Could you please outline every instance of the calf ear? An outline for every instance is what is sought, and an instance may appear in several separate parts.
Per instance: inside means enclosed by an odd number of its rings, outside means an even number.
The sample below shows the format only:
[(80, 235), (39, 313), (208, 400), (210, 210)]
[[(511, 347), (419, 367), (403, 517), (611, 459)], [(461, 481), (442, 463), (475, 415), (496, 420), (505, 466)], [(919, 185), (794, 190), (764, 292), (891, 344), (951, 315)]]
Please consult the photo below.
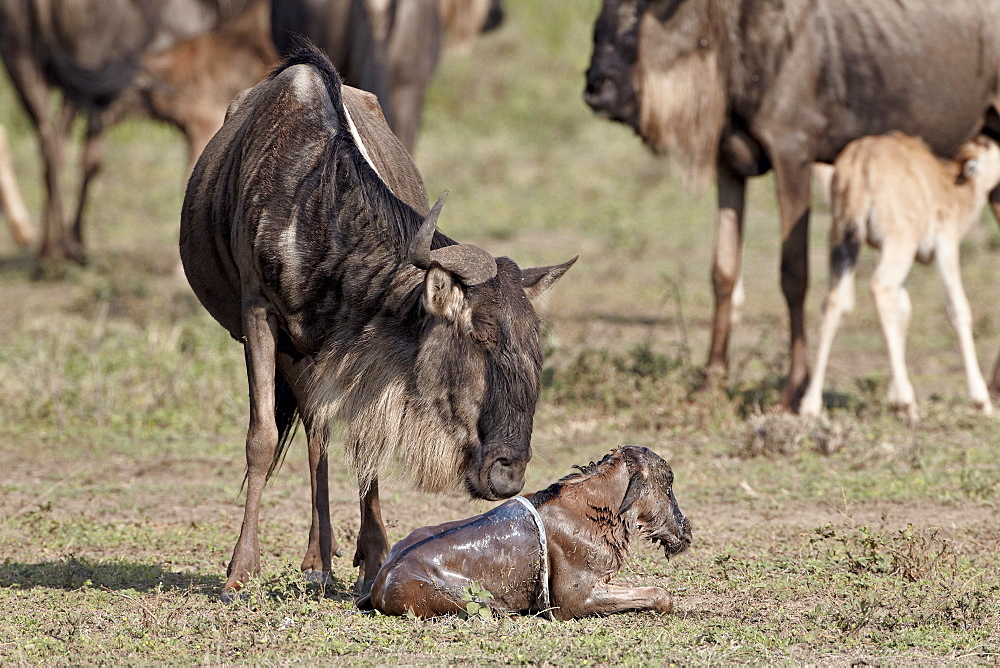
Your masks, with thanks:
[(424, 279), (423, 302), (426, 311), (435, 316), (455, 322), (463, 319), (465, 300), (464, 292), (460, 284), (451, 273), (436, 265), (432, 265), (427, 271)]
[(644, 483), (644, 479), (642, 473), (638, 471), (631, 476), (625, 493), (618, 510), (618, 515), (625, 513), (634, 503), (640, 496)]
[(522, 286), (531, 303), (536, 304), (555, 283), (577, 260), (579, 255), (569, 261), (562, 264), (551, 266), (532, 268), (522, 270)]

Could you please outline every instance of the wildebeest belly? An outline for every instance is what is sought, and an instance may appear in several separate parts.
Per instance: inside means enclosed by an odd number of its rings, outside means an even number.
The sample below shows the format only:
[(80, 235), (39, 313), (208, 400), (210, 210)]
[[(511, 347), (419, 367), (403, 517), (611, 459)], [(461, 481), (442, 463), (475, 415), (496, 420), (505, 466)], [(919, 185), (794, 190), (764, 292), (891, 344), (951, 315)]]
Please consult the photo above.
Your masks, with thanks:
[(441, 594), (455, 602), (455, 610), (438, 610), (439, 613), (457, 611), (465, 606), (462, 589), (474, 582), (493, 595), (492, 606), (507, 611), (537, 610), (542, 556), (538, 531), (531, 515), (518, 500), (512, 499), (484, 514), (435, 526), (418, 529), (393, 546), (372, 587), (372, 601), (376, 608), (390, 614), (401, 614), (420, 605), (420, 600)]

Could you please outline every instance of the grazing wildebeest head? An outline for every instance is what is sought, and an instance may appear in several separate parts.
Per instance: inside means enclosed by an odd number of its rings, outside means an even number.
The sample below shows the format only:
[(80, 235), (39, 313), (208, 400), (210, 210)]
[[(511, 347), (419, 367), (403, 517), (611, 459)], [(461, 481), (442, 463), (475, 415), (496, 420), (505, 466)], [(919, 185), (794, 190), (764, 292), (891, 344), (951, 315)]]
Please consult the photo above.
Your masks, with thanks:
[(703, 180), (714, 173), (718, 143), (725, 122), (726, 100), (718, 60), (718, 38), (714, 33), (719, 25), (711, 20), (711, 3), (679, 0), (657, 3), (644, 0), (606, 0), (595, 24), (593, 56), (586, 77), (585, 101), (597, 114), (631, 126), (653, 151), (669, 154), (692, 177)]
[(394, 459), (425, 489), (440, 489), (461, 479), (472, 496), (494, 500), (515, 495), (523, 486), (540, 375), (539, 320), (532, 305), (573, 263), (523, 270), (509, 258), (496, 258), (477, 246), (457, 243), (435, 230), (443, 198), (424, 216), (426, 194), (415, 167), (375, 106), (354, 103), (329, 61), (313, 47), (305, 47), (231, 104), (222, 128), (206, 147), (189, 181), (181, 222), (181, 256), (189, 282), (206, 309), (246, 347), (251, 404), (248, 438), (248, 492), (244, 525), (231, 562), (226, 589), (235, 589), (260, 567), (256, 527), (261, 488), (278, 461), (299, 412), (308, 431), (314, 507), (313, 528), (303, 569), (329, 571), (332, 548), (325, 481), (329, 418), (345, 419), (348, 459), (356, 468), (362, 500), (362, 522), (354, 564), (361, 567), (361, 589), (368, 587), (389, 548), (379, 511), (378, 475)]
[[(594, 31), (594, 48), (584, 98), (597, 114), (630, 125), (655, 151), (667, 153), (689, 181), (701, 182), (716, 175), (719, 210), (712, 279), (715, 292), (715, 313), (706, 376), (711, 382), (724, 378), (733, 306), (740, 270), (746, 179), (774, 168), (781, 222), (781, 286), (790, 313), (790, 369), (780, 404), (796, 409), (808, 378), (803, 311), (808, 278), (807, 252), (811, 164), (832, 161), (853, 138), (899, 131), (922, 138), (937, 154), (950, 157), (960, 144), (984, 129), (1000, 130), (1000, 27), (995, 0), (963, 3), (959, 12), (934, 0), (876, 3), (828, 0), (784, 2), (765, 0), (604, 0)], [(991, 196), (1000, 203), (1000, 189)]]
[(417, 529), (392, 548), (369, 593), (356, 602), (360, 609), (377, 609), (387, 614), (415, 614), (424, 618), (464, 610), (463, 592), (473, 581), (493, 594), (488, 605), (504, 612), (537, 612), (562, 620), (592, 615), (606, 615), (628, 611), (649, 610), (664, 613), (672, 611), (672, 596), (662, 588), (619, 585), (609, 582), (624, 564), (633, 538), (640, 537), (662, 545), (668, 558), (686, 550), (691, 542), (691, 527), (678, 506), (673, 493), (674, 476), (669, 464), (648, 448), (624, 446), (538, 492), (509, 501), (485, 513), (436, 526)]

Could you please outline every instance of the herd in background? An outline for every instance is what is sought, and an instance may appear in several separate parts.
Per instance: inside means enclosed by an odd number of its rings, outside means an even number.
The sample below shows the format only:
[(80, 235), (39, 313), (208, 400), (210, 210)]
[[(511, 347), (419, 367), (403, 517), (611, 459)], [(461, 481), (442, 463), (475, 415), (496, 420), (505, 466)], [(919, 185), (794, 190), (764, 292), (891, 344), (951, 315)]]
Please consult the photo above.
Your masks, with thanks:
[[(910, 304), (903, 283), (912, 260), (937, 261), (949, 294), (949, 314), (958, 333), (972, 403), (989, 412), (989, 391), (1000, 391), (1000, 363), (995, 368), (986, 391), (975, 355), (955, 247), (980, 208), (968, 193), (986, 190), (995, 212), (1000, 212), (1000, 189), (986, 182), (988, 170), (965, 180), (961, 157), (939, 163), (926, 156), (952, 156), (977, 133), (1000, 137), (1000, 0), (966, 0), (952, 4), (927, 0), (874, 4), (860, 0), (776, 3), (765, 0), (604, 0), (594, 31), (594, 48), (584, 98), (597, 114), (632, 126), (652, 150), (669, 154), (695, 182), (715, 178), (719, 205), (712, 276), (715, 304), (706, 378), (715, 383), (726, 375), (730, 333), (740, 294), (745, 187), (749, 178), (774, 170), (781, 221), (781, 285), (790, 313), (789, 373), (781, 405), (810, 414), (821, 413), (823, 377), (838, 316), (850, 306), (853, 261), (862, 242), (882, 247), (873, 287), (893, 369), (890, 401), (910, 417), (917, 415), (903, 357)], [(303, 35), (325, 50), (348, 84), (376, 93), (387, 121), (408, 151), (415, 145), (426, 90), (444, 45), (462, 43), (502, 22), (500, 0), (0, 0), (0, 55), (38, 135), (46, 192), (38, 240), (16, 185), (5, 133), (0, 125), (0, 206), (18, 243), (37, 244), (39, 260), (84, 260), (83, 229), (88, 186), (102, 165), (102, 130), (128, 114), (146, 114), (177, 126), (186, 137), (191, 165), (221, 124), (230, 99), (265, 76)], [(833, 161), (852, 140), (896, 131), (920, 139), (920, 178), (939, 184), (920, 189), (926, 207), (938, 203), (950, 212), (919, 234), (902, 221), (922, 219), (916, 199), (888, 182), (862, 184), (863, 161), (842, 159), (832, 192), (831, 289), (824, 310), (818, 368), (811, 388), (806, 357), (804, 305), (807, 279), (810, 166)], [(78, 116), (85, 118), (85, 141), (74, 198), (66, 192), (67, 144)], [(867, 214), (849, 208), (846, 200), (866, 188), (873, 201)], [(52, 89), (61, 91), (61, 104), (50, 104)], [(901, 171), (898, 162), (881, 170)]]
[[(37, 134), (43, 163), (46, 193), (38, 245), (38, 260), (84, 260), (83, 226), (88, 188), (103, 160), (102, 131), (128, 114), (145, 114), (177, 126), (186, 138), (191, 166), (223, 121), (228, 104), (239, 92), (259, 82), (295, 45), (300, 34), (328, 52), (348, 84), (375, 93), (390, 125), (410, 151), (416, 142), (425, 93), (444, 45), (466, 45), (478, 32), (499, 26), (503, 10), (496, 0), (0, 0), (0, 55)], [(0, 135), (0, 200), (20, 243), (31, 243), (30, 224), (23, 211), (9, 165), (9, 155)], [(64, 187), (67, 148), (77, 116), (85, 118), (86, 130), (74, 207)], [(61, 93), (61, 104), (53, 109), (49, 97), (53, 88)]]

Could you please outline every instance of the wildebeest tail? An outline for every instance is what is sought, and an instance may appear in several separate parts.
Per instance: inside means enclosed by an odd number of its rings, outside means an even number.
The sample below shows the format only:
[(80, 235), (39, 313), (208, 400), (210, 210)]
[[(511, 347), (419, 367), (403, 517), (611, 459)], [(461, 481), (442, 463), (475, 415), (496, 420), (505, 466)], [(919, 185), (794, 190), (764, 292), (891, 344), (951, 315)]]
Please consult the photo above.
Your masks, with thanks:
[(275, 418), (279, 436), (277, 448), (267, 474), (267, 480), (279, 468), (287, 450), (287, 445), (293, 440), (299, 420), (298, 405), (292, 389), (280, 373), (275, 375)]
[(295, 37), (296, 45), (294, 49), (282, 63), (271, 72), (268, 78), (273, 78), (290, 67), (298, 65), (308, 65), (314, 68), (321, 76), (333, 106), (341, 123), (346, 127), (348, 123), (345, 114), (341, 91), (342, 81), (340, 76), (326, 55), (310, 41), (304, 37)]

